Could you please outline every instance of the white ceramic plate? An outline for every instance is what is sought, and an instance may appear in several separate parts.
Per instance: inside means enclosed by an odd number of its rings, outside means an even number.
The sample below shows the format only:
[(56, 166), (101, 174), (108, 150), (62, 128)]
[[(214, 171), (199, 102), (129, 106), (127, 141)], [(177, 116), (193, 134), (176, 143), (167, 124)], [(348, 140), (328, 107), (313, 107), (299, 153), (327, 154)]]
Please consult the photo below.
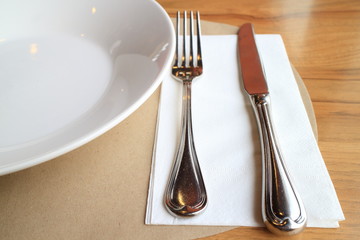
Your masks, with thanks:
[(171, 21), (165, 11), (154, 0), (58, 0), (54, 1), (38, 0), (0, 0), (0, 175), (30, 167), (56, 157), (80, 146), (100, 135), (117, 124), (138, 108), (158, 87), (164, 74), (170, 69), (174, 47), (174, 34)]

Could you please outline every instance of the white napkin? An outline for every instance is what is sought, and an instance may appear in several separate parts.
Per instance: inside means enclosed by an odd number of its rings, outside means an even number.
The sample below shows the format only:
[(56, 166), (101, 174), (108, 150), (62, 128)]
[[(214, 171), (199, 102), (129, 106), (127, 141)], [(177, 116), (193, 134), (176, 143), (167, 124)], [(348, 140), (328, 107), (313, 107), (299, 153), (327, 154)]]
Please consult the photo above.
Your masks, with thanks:
[[(158, 117), (157, 136), (155, 142), (145, 224), (178, 225), (262, 226), (261, 213), (261, 158), (258, 131), (254, 115), (247, 95), (240, 86), (237, 53), (237, 35), (227, 35), (225, 36), (202, 36), (204, 75), (193, 83), (193, 129), (197, 152), (208, 195), (208, 208), (201, 214), (191, 218), (177, 218), (169, 214), (164, 206), (163, 197), (175, 154), (179, 133), (181, 106), (181, 84), (168, 75), (163, 82), (161, 92), (161, 100)], [(338, 222), (345, 219), (331, 180), (314, 137), (281, 37), (277, 35), (257, 35), (256, 39), (266, 74), (270, 93), (273, 120), (285, 161), (307, 211), (309, 227), (339, 227)]]

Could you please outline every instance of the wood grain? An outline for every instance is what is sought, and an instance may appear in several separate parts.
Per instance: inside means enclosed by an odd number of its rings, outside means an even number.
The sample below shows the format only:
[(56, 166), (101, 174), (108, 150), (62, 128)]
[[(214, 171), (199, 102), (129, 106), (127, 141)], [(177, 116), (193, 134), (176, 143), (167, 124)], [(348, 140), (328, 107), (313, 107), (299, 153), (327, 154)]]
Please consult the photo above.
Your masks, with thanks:
[[(150, 163), (159, 92), (157, 91), (146, 103), (118, 126), (90, 143), (58, 158), (32, 168), (0, 177), (0, 239), (136, 239), (151, 239), (151, 235), (155, 233), (163, 237), (157, 239), (169, 239), (176, 234), (178, 238), (189, 239), (189, 234), (184, 226), (172, 226), (164, 235), (163, 226), (144, 226), (145, 211), (139, 211), (146, 203), (147, 181)], [(246, 22), (253, 22), (257, 33), (273, 33), (282, 35), (290, 60), (303, 79), (311, 97), (317, 121), (319, 146), (334, 184), (346, 218), (337, 229), (308, 228), (300, 235), (281, 239), (360, 239), (360, 79), (360, 0), (355, 0), (157, 0), (173, 18), (177, 10), (200, 10), (204, 20), (239, 26)], [(225, 239), (278, 239), (264, 228), (240, 227), (223, 233), (204, 238), (208, 240)], [(198, 226), (197, 232), (201, 233), (214, 234), (216, 228)], [(128, 171), (140, 167), (137, 172)], [(133, 199), (142, 199), (139, 203)]]
[[(172, 17), (177, 10), (201, 10), (202, 19), (239, 26), (246, 22), (251, 22), (255, 25), (256, 33), (272, 33), (281, 34), (284, 40), (290, 60), (302, 77), (312, 99), (318, 127), (319, 146), (338, 194), (346, 219), (340, 223), (341, 227), (337, 229), (322, 229), (310, 228), (298, 236), (288, 237), (292, 239), (359, 239), (360, 233), (360, 117), (360, 1), (354, 0), (310, 0), (306, 1), (290, 0), (220, 0), (177, 0), (173, 1), (160, 0), (158, 1)], [(242, 227), (203, 239), (276, 239), (263, 228), (249, 228)]]

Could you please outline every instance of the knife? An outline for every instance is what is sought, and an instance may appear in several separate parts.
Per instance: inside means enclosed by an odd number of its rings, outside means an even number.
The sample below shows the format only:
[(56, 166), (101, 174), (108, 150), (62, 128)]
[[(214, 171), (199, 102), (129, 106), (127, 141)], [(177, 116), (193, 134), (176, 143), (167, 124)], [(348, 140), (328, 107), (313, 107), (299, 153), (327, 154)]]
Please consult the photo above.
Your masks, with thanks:
[(265, 225), (271, 232), (282, 235), (291, 235), (299, 233), (305, 228), (307, 220), (306, 212), (303, 203), (292, 182), (281, 153), (272, 122), (268, 88), (266, 78), (256, 44), (253, 26), (251, 23), (246, 23), (240, 27), (238, 34), (238, 43), (239, 63), (244, 87), (250, 98), (257, 122), (259, 131), (262, 153), (262, 216)]

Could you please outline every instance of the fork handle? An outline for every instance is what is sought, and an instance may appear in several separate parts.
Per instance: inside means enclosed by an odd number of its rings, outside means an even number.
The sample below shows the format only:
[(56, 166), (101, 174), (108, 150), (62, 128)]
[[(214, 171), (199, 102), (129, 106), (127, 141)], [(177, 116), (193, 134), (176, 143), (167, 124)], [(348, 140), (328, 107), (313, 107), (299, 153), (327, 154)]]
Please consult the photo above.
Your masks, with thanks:
[(194, 144), (192, 126), (191, 101), (191, 81), (183, 81), (183, 88), (182, 111), (182, 125), (180, 141), (175, 159), (174, 165), (171, 172), (165, 195), (165, 205), (171, 213), (181, 216), (192, 216), (201, 212), (206, 208), (207, 202), (207, 196), (205, 186), (199, 164)]
[(250, 95), (252, 106), (253, 106), (257, 121), (259, 130), (262, 150), (262, 163), (263, 167), (262, 174), (262, 214), (264, 223), (269, 230), (275, 233), (283, 235), (292, 235), (300, 232), (305, 228), (307, 219), (305, 209), (302, 202), (291, 181), (290, 177), (283, 160), (278, 144), (272, 124), (270, 109), (270, 102), (268, 94)]

